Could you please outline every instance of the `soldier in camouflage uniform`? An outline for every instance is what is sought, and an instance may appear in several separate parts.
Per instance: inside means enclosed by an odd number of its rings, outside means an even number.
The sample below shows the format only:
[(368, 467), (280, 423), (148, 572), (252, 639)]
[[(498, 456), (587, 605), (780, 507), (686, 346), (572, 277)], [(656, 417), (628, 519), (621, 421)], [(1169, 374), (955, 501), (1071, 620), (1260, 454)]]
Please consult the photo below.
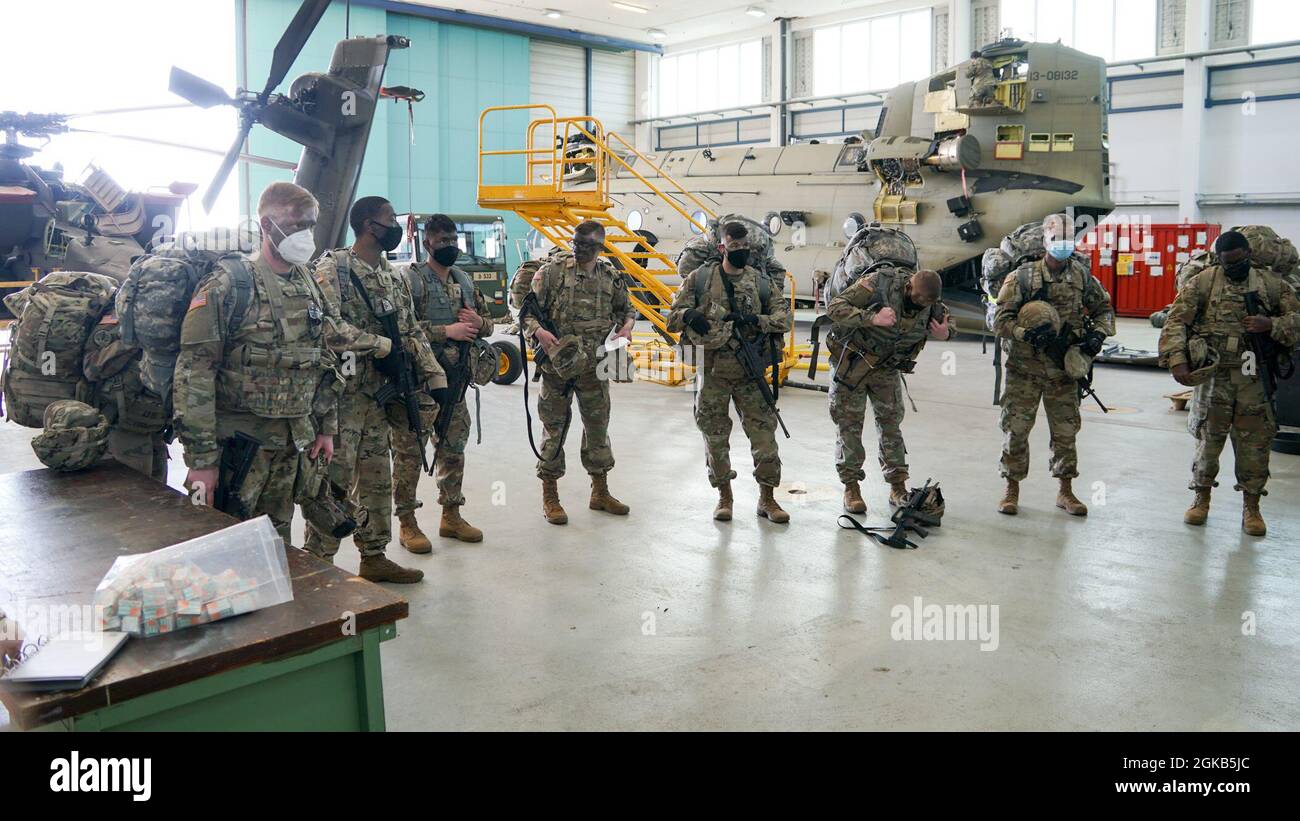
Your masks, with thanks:
[(836, 468), (844, 488), (844, 509), (851, 513), (866, 513), (859, 484), (865, 478), (862, 436), (867, 402), (871, 404), (877, 429), (879, 461), (886, 482), (890, 485), (890, 504), (898, 506), (906, 503), (908, 471), (901, 425), (904, 415), (902, 373), (911, 373), (928, 336), (941, 340), (951, 339), (957, 331), (942, 300), (942, 279), (935, 271), (924, 270), (913, 273), (886, 265), (862, 276), (831, 301), (826, 309), (835, 329), (829, 346), (836, 366), (829, 396), (829, 412), (838, 429)]
[[(1265, 334), (1284, 349), (1286, 360), (1300, 335), (1300, 304), (1293, 289), (1273, 270), (1252, 264), (1250, 245), (1243, 234), (1232, 230), (1221, 235), (1214, 246), (1218, 260), (1184, 285), (1173, 304), (1159, 341), (1160, 362), (1182, 384), (1196, 386), (1188, 427), (1197, 442), (1190, 487), (1196, 495), (1183, 520), (1190, 525), (1203, 525), (1208, 515), (1212, 487), (1216, 486), (1220, 453), (1229, 437), (1233, 444), (1237, 490), (1243, 493), (1242, 529), (1251, 536), (1264, 536), (1267, 530), (1258, 506), (1269, 475), (1270, 444), (1278, 425), (1263, 386), (1264, 366), (1249, 355), (1249, 333)], [(1191, 349), (1197, 340), (1218, 354), (1218, 361), (1205, 382), (1192, 378), (1191, 371), (1204, 363), (1192, 361)], [(1260, 303), (1261, 315), (1247, 316), (1246, 294), (1253, 292)]]
[(685, 340), (705, 350), (695, 417), (705, 441), (710, 484), (720, 493), (713, 517), (721, 522), (731, 520), (734, 501), (730, 481), (738, 476), (731, 468), (729, 441), (732, 425), (729, 406), (734, 403), (751, 446), (755, 478), (761, 488), (757, 514), (775, 523), (789, 522), (789, 516), (774, 499), (774, 490), (780, 483), (781, 465), (775, 433), (778, 424), (775, 411), (766, 403), (757, 385), (748, 377), (736, 353), (738, 344), (733, 336), (733, 327), (766, 353), (769, 334), (784, 334), (792, 324), (781, 288), (762, 281), (764, 275), (750, 265), (749, 231), (741, 222), (726, 222), (720, 227), (719, 262), (707, 262), (691, 270), (676, 293), (668, 321), (668, 330), (684, 334)]
[(221, 470), (222, 447), (238, 432), (252, 437), (262, 444), (237, 495), (251, 517), (267, 514), (288, 545), (294, 506), (294, 488), (300, 472), (319, 455), (332, 458), (337, 425), (337, 397), (341, 384), (331, 347), (377, 347), (374, 337), (358, 337), (343, 327), (305, 267), (313, 252), (312, 231), (320, 209), (312, 194), (291, 183), (277, 182), (265, 189), (257, 206), (262, 233), (261, 252), (247, 263), (251, 270), (252, 293), (242, 320), (235, 329), (227, 326), (236, 297), (232, 274), (221, 267), (196, 290), (183, 322), (173, 390), (175, 429), (184, 447), (188, 471), (186, 483), (197, 499), (212, 505), (219, 483), (228, 485), (230, 477)]
[[(435, 402), (445, 397), (446, 379), (416, 323), (413, 304), (405, 278), (391, 267), (385, 253), (399, 245), (403, 233), (390, 203), (381, 197), (363, 197), (354, 203), (349, 218), (356, 240), (351, 248), (338, 249), (322, 255), (315, 264), (315, 279), (332, 310), (336, 310), (346, 324), (386, 342), (383, 348), (346, 351), (341, 358), (345, 386), (339, 402), (339, 439), (337, 456), (330, 465), (331, 481), (352, 493), (354, 501), (368, 512), (367, 522), (352, 535), (361, 557), (361, 575), (369, 580), (411, 584), (423, 578), (423, 571), (400, 567), (384, 555), (391, 538), (393, 483), (390, 430), (410, 428), (401, 403), (381, 407), (376, 397), (390, 380), (384, 371), (395, 363), (390, 350), (399, 345), (413, 358), (416, 381), (431, 393), (420, 392), (421, 416), (426, 435), (436, 414)], [(305, 548), (332, 563), (340, 540), (309, 525)], [(389, 340), (376, 313), (389, 308), (396, 311), (399, 340)]]
[[(1073, 225), (1067, 214), (1052, 214), (1042, 221), (1047, 254), (1040, 260), (1026, 264), (1007, 276), (998, 295), (993, 329), (1006, 349), (1007, 382), (1001, 401), (1000, 425), (1004, 435), (1000, 472), (1008, 483), (998, 511), (1012, 516), (1018, 512), (1019, 484), (1029, 472), (1028, 438), (1041, 400), (1049, 424), (1051, 453), (1050, 470), (1060, 483), (1056, 505), (1072, 515), (1085, 516), (1088, 508), (1072, 493), (1072, 479), (1078, 475), (1075, 439), (1081, 426), (1079, 385), (1047, 351), (1059, 341), (1078, 345), (1083, 353), (1095, 357), (1106, 337), (1114, 333), (1114, 315), (1107, 292), (1074, 253)], [(1064, 324), (1070, 326), (1069, 339), (1060, 341), (1050, 324), (1024, 329), (1017, 321), (1022, 305), (1041, 300), (1053, 306)]]
[[(427, 259), (423, 264), (407, 266), (403, 271), (414, 302), (415, 316), (441, 366), (447, 371), (459, 367), (470, 367), (475, 339), (491, 335), (495, 324), (487, 304), (470, 275), (453, 265), (459, 255), (456, 225), (447, 215), (433, 214), (425, 224), (423, 241)], [(467, 403), (463, 398), (453, 410), (445, 439), (436, 443), (435, 464), (442, 514), (438, 535), (468, 542), (482, 541), (482, 531), (468, 524), (458, 512), (465, 501), (462, 491), (466, 447), (470, 431), (470, 415)], [(393, 428), (394, 501), (401, 525), (399, 542), (413, 553), (429, 553), (433, 548), (415, 518), (417, 484), (421, 473), (420, 444), (410, 429)]]
[(784, 287), (787, 271), (783, 264), (776, 258), (771, 236), (762, 225), (746, 217), (735, 214), (728, 214), (710, 223), (708, 233), (693, 238), (685, 245), (676, 262), (678, 273), (683, 279), (702, 265), (722, 262), (722, 256), (719, 250), (725, 243), (721, 236), (721, 226), (731, 223), (739, 223), (747, 229), (752, 267), (764, 274), (780, 289)]
[(988, 59), (984, 58), (981, 52), (977, 50), (972, 52), (970, 61), (966, 64), (965, 73), (971, 83), (970, 106), (987, 106), (995, 103), (996, 83), (993, 64)]
[(541, 367), (542, 387), (537, 409), (545, 431), (537, 473), (543, 484), (543, 515), (552, 524), (567, 524), (567, 514), (559, 502), (557, 481), (565, 472), (564, 442), (571, 417), (572, 396), (576, 393), (583, 429), (581, 460), (592, 481), (589, 508), (626, 516), (629, 508), (610, 494), (606, 476), (615, 464), (608, 437), (610, 402), (608, 376), (602, 369), (600, 350), (612, 329), (629, 341), (636, 317), (622, 277), (600, 254), (604, 247), (605, 229), (596, 221), (586, 221), (575, 227), (573, 255), (562, 255), (538, 269), (532, 280), (532, 290), (559, 334), (548, 333), (531, 315), (523, 323), (526, 335), (551, 354), (562, 340), (572, 338), (586, 356), (586, 367), (570, 380), (563, 379), (550, 361)]
[(142, 350), (123, 342), (116, 312), (110, 310), (101, 319), (88, 339), (83, 358), (83, 371), (92, 386), (91, 401), (109, 421), (109, 451), (116, 460), (160, 482), (167, 481), (167, 432), (170, 427), (170, 415), (165, 400), (145, 387), (140, 376)]

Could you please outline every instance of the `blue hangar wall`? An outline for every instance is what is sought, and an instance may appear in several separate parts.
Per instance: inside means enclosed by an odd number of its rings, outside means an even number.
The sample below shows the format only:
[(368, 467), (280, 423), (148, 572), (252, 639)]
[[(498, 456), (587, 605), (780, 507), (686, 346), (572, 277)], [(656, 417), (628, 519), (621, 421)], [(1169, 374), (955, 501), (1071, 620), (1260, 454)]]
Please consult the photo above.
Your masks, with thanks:
[[(382, 101), (373, 124), (357, 196), (378, 195), (389, 198), (400, 213), (408, 210), (495, 214), (505, 216), (510, 270), (519, 263), (514, 242), (526, 236), (527, 224), (508, 212), (483, 211), (476, 204), (478, 117), (484, 107), (529, 102), (529, 37), (425, 19), (353, 3), (349, 28), (352, 36), (390, 34), (408, 37), (410, 48), (392, 52), (384, 81), (385, 86), (408, 86), (425, 91), (426, 99), (414, 106), (414, 140), (411, 144), (406, 103)], [(240, 86), (261, 89), (267, 76), (275, 45), (300, 4), (299, 0), (237, 0), (237, 74)], [(294, 78), (307, 71), (326, 71), (335, 45), (345, 34), (345, 3), (332, 3), (279, 90), (286, 91)], [(238, 176), (242, 214), (254, 214), (257, 194), (271, 181), (291, 179), (291, 172), (240, 162)], [(297, 162), (301, 146), (256, 125), (248, 138), (250, 153)], [(486, 135), (490, 147), (521, 147), (527, 113), (507, 121), (504, 116), (494, 121), (513, 130), (494, 129)], [(522, 180), (522, 158), (505, 158), (489, 167), (492, 176), (510, 174)]]

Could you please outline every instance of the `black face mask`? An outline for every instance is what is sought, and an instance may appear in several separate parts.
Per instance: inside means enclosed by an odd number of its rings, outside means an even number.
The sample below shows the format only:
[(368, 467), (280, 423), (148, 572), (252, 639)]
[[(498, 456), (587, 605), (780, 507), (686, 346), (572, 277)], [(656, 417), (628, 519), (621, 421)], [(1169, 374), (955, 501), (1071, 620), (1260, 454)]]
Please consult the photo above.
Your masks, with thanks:
[(400, 225), (387, 226), (377, 222), (372, 223), (384, 230), (384, 234), (376, 238), (382, 249), (386, 252), (394, 250), (401, 243), (404, 231)]
[(727, 251), (727, 261), (730, 266), (737, 269), (742, 269), (747, 266), (750, 255), (749, 249), (739, 249)]
[(577, 262), (581, 264), (585, 264), (593, 260), (597, 255), (604, 243), (599, 243), (576, 240), (573, 247), (574, 255)]
[(1247, 278), (1250, 268), (1250, 263), (1249, 259), (1245, 259), (1238, 262), (1223, 265), (1227, 277), (1235, 282), (1239, 282)]
[(444, 267), (448, 267), (455, 263), (459, 256), (460, 251), (457, 245), (449, 245), (437, 249), (431, 252), (433, 260)]

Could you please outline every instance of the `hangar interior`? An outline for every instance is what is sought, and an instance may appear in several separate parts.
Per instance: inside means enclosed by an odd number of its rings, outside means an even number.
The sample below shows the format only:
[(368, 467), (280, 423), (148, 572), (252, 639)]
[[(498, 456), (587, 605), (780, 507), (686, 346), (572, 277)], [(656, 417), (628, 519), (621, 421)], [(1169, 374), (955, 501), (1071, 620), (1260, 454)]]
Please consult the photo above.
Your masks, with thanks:
[[(734, 521), (716, 521), (693, 379), (621, 379), (610, 386), (611, 489), (632, 511), (624, 517), (588, 509), (575, 410), (559, 492), (570, 519), (560, 527), (545, 521), (529, 436), (540, 436), (535, 381), (485, 385), (466, 454), (463, 515), (485, 533), (478, 545), (437, 537), (439, 487), (422, 476), (417, 516), (434, 547), (427, 555), (402, 550), (394, 517), (388, 557), (425, 573), (418, 585), (383, 585), (408, 605), (371, 672), (380, 686), (379, 726), (392, 730), (1284, 730), (1300, 728), (1300, 616), (1292, 605), (1300, 594), (1300, 455), (1274, 451), (1262, 505), (1268, 536), (1245, 535), (1229, 443), (1205, 526), (1184, 524), (1195, 445), (1177, 382), (1153, 361), (1161, 333), (1146, 316), (1173, 301), (1176, 268), (1233, 226), (1260, 225), (1300, 242), (1300, 184), (1292, 146), (1300, 121), (1300, 12), (1283, 0), (766, 0), (712, 7), (678, 0), (460, 0), (454, 9), (433, 1), (340, 0), (330, 3), (281, 84), (329, 66), (341, 39), (382, 34), (410, 41), (390, 52), (354, 195), (387, 197), (397, 215), (445, 213), (490, 226), (484, 246), (469, 245), (504, 272), (489, 300), (506, 301), (505, 277), (550, 245), (524, 204), (484, 206), (483, 151), (520, 150), (535, 119), (594, 118), (607, 138), (613, 225), (653, 231), (670, 259), (699, 232), (693, 221), (735, 212), (774, 229), (773, 251), (790, 271), (793, 327), (782, 371), (779, 503), (791, 516), (783, 525), (753, 515), (760, 492), (750, 474), (749, 441), (733, 408)], [(888, 97), (900, 85), (946, 75), (928, 93), (960, 92), (970, 53), (1005, 41), (1061, 47), (1096, 64), (1097, 121), (1043, 128), (981, 145), (985, 168), (1007, 144), (1044, 163), (1094, 161), (1099, 201), (1089, 260), (1120, 314), (1108, 343), (1123, 347), (1091, 377), (1101, 403), (1082, 398), (1075, 493), (1091, 508), (1085, 518), (1057, 509), (1047, 421), (1037, 404), (1018, 516), (999, 515), (1000, 409), (994, 401), (994, 342), (980, 320), (959, 313), (955, 338), (930, 340), (908, 377), (904, 433), (911, 485), (940, 482), (947, 510), (914, 549), (892, 549), (845, 525), (827, 368), (809, 372), (807, 346), (825, 302), (815, 273), (833, 269), (847, 242), (880, 205), (876, 178), (826, 190), (848, 147), (870, 145), (890, 117)], [(132, 191), (182, 178), (200, 184), (180, 211), (181, 227), (210, 228), (256, 213), (259, 194), (274, 181), (291, 180), (304, 147), (262, 125), (252, 126), (240, 152), (280, 164), (239, 161), (211, 213), (197, 203), (239, 123), (234, 110), (212, 111), (210, 120), (151, 126), (153, 136), (206, 146), (201, 161), (157, 149), (151, 182), (120, 177)], [(900, 225), (944, 273), (945, 298), (963, 288), (962, 270), (1016, 226), (1042, 219), (1028, 186), (991, 190), (973, 168), (952, 166), (946, 196), (909, 188), (922, 216)], [(181, 68), (185, 50), (211, 52), (217, 86), (259, 91), (299, 0), (210, 0), (216, 37), (173, 19)], [(984, 193), (983, 236), (927, 235), (926, 220), (952, 219), (949, 196)], [(0, 424), (0, 477), (43, 468), (30, 445), (39, 428)], [(876, 427), (866, 422), (865, 524), (890, 523), (890, 487), (876, 470)], [(1119, 226), (1143, 225), (1169, 247), (1100, 246)], [(1073, 86), (1047, 87), (997, 123), (1071, 100)], [(532, 162), (519, 154), (487, 159), (498, 181), (532, 179)], [(187, 466), (180, 441), (171, 442), (167, 484), (184, 494)], [(0, 606), (21, 584), (21, 560), (0, 573)], [(656, 349), (656, 323), (641, 312), (633, 343)], [(359, 570), (360, 555), (346, 537), (335, 562), (348, 576)], [(781, 177), (781, 163), (805, 162), (813, 142), (822, 147), (800, 176)], [(140, 99), (175, 103), (159, 75)], [(120, 518), (143, 524), (152, 514), (121, 499)], [(23, 713), (6, 699), (5, 728), (24, 727)], [(110, 172), (115, 151), (148, 151), (140, 146), (93, 150)], [(291, 544), (304, 544), (304, 517), (295, 516)], [(1278, 403), (1297, 403), (1294, 386), (1280, 386)], [(918, 96), (913, 121), (936, 112)], [(984, 310), (966, 276), (968, 302)]]

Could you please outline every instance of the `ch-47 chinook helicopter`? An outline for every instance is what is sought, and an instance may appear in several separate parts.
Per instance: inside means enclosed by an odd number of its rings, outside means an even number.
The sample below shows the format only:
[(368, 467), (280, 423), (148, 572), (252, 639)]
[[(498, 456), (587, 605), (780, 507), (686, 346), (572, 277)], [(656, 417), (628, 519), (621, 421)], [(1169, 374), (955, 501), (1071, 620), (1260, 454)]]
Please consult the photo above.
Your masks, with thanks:
[[(1002, 40), (981, 50), (994, 67), (997, 92), (993, 104), (973, 105), (965, 64), (895, 88), (886, 97), (875, 132), (841, 145), (804, 143), (780, 147), (746, 146), (662, 152), (654, 161), (692, 193), (715, 204), (715, 213), (740, 213), (762, 222), (775, 237), (777, 254), (796, 279), (796, 296), (814, 298), (814, 271), (832, 271), (848, 238), (869, 221), (905, 231), (915, 242), (922, 266), (938, 270), (945, 280), (945, 299), (966, 328), (984, 327), (978, 282), (980, 256), (1014, 228), (1066, 208), (1098, 220), (1114, 208), (1110, 195), (1104, 60), (1061, 45)], [(633, 175), (623, 169), (609, 184), (620, 217), (632, 227), (651, 231), (660, 238), (658, 249), (673, 257), (696, 230), (664, 202), (636, 195), (642, 187)]]
[[(318, 249), (342, 246), (376, 105), (381, 97), (404, 98), (419, 94), (408, 89), (383, 89), (381, 85), (390, 50), (409, 47), (407, 38), (390, 35), (351, 37), (337, 43), (327, 73), (308, 72), (294, 81), (287, 95), (275, 93), (329, 5), (330, 0), (304, 0), (275, 47), (269, 75), (261, 91), (239, 90), (233, 97), (217, 85), (174, 66), (168, 88), (195, 106), (232, 105), (240, 112), (240, 129), (203, 197), (203, 206), (210, 210), (234, 166), (241, 159), (295, 170), (294, 182), (314, 193), (322, 208), (314, 234)], [(0, 130), (7, 136), (0, 153), (0, 281), (31, 281), (54, 269), (97, 272), (124, 279), (132, 261), (174, 230), (177, 207), (194, 188), (173, 189), (167, 194), (130, 194), (97, 169), (82, 185), (63, 183), (61, 173), (21, 163), (37, 149), (18, 143), (19, 136), (44, 137), (71, 130), (64, 115), (23, 115), (0, 113)], [(245, 139), (257, 123), (304, 146), (297, 164), (244, 154)], [(149, 138), (110, 134), (125, 139), (160, 142)]]

